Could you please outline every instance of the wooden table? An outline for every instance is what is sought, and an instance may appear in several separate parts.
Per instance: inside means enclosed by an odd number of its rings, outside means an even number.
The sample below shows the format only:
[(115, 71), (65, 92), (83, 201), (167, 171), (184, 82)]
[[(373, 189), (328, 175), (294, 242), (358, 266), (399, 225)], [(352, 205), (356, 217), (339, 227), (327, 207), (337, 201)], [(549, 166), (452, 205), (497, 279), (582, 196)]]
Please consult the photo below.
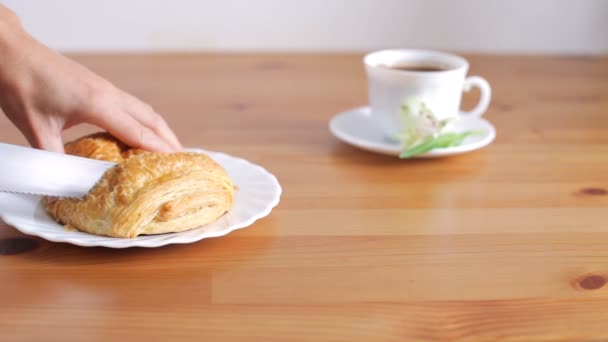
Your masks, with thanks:
[[(422, 161), (405, 161), (364, 152), (341, 143), (331, 136), (326, 125), (334, 113), (367, 103), (361, 55), (182, 55), (93, 55), (74, 58), (148, 102), (165, 116), (186, 145), (222, 151), (250, 159), (275, 173), (285, 189), (282, 201), (269, 217), (225, 237), (154, 249), (135, 248), (124, 250), (76, 247), (25, 236), (8, 226), (0, 225), (0, 341), (136, 340), (161, 341), (191, 340), (226, 341), (608, 341), (608, 58), (562, 57), (470, 56), (472, 73), (487, 77), (495, 93), (487, 118), (497, 126), (497, 141), (485, 149), (459, 157)], [(13, 143), (26, 143), (4, 117), (0, 121), (0, 140)], [(67, 133), (68, 138), (81, 135), (91, 127), (81, 127)], [(475, 94), (465, 97), (465, 108), (476, 102)]]

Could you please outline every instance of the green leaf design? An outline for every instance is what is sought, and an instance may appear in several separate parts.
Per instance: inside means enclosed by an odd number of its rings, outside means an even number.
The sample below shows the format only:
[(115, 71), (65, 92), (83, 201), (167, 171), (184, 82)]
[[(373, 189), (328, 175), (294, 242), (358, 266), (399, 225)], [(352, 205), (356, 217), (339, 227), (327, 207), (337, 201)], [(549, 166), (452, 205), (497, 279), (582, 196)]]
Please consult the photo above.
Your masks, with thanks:
[(405, 150), (400, 153), (400, 158), (405, 159), (413, 157), (430, 151), (436, 148), (444, 148), (456, 146), (460, 145), (467, 137), (474, 135), (479, 135), (485, 133), (481, 131), (467, 131), (460, 133), (450, 132), (441, 134), (436, 137), (433, 137), (411, 148)]

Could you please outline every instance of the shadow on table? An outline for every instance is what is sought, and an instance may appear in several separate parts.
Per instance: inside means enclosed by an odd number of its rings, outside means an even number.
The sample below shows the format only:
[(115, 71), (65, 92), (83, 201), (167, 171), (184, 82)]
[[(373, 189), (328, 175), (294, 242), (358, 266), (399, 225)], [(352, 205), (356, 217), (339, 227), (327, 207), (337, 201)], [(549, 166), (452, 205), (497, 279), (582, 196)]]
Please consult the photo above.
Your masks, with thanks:
[(405, 167), (412, 166), (453, 164), (455, 162), (477, 163), (478, 167), (483, 161), (483, 157), (487, 149), (453, 156), (434, 158), (423, 158), (401, 159), (396, 156), (386, 155), (365, 150), (360, 149), (338, 141), (333, 141), (328, 148), (329, 154), (333, 160), (364, 165), (393, 166), (401, 166)]
[(42, 273), (45, 266), (80, 266), (101, 267), (107, 266), (118, 267), (144, 267), (149, 268), (164, 267), (173, 263), (177, 266), (185, 264), (197, 265), (218, 269), (243, 263), (265, 252), (272, 244), (275, 236), (276, 226), (275, 220), (269, 217), (246, 229), (256, 229), (256, 225), (263, 225), (263, 235), (252, 235), (242, 230), (238, 230), (226, 236), (211, 238), (188, 244), (175, 244), (154, 248), (135, 247), (120, 249), (116, 249), (101, 247), (83, 247), (65, 243), (56, 243), (36, 237), (23, 234), (9, 226), (3, 227), (4, 231), (0, 234), (0, 262), (4, 258), (16, 258), (27, 264), (39, 265)]
[(459, 183), (472, 181), (476, 182), (487, 177), (488, 170), (488, 149), (473, 152), (465, 154), (441, 158), (401, 159), (396, 156), (384, 155), (363, 150), (335, 141), (325, 147), (331, 167), (329, 172), (335, 173), (334, 177), (345, 183), (363, 182), (363, 184), (404, 184), (425, 182), (440, 185)]

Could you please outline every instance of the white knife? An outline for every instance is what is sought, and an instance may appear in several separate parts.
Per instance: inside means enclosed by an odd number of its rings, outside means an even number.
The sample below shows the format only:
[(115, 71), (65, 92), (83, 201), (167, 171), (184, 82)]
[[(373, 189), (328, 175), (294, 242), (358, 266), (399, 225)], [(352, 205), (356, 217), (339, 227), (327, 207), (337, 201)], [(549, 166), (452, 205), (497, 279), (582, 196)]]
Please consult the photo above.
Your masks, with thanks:
[(9, 192), (61, 197), (83, 198), (100, 179), (106, 170), (117, 164), (108, 162), (51, 152), (20, 146), (0, 143), (0, 192)]

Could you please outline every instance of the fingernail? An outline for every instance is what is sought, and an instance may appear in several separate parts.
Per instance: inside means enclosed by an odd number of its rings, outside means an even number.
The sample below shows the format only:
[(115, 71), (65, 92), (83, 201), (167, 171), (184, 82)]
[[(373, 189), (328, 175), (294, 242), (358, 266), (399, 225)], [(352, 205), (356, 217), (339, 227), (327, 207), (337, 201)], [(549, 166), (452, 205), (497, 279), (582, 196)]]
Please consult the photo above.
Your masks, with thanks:
[(149, 131), (145, 131), (143, 139), (143, 144), (150, 150), (159, 152), (170, 153), (174, 152), (174, 148), (163, 140), (153, 133)]
[(182, 151), (183, 150), (183, 146), (181, 144), (178, 138), (174, 135), (172, 135), (170, 140), (171, 144), (176, 150), (176, 152)]
[(183, 151), (183, 147), (179, 141), (175, 142), (178, 144), (175, 146), (177, 150), (175, 151), (178, 152)]
[(168, 148), (172, 149), (171, 150), (170, 152), (179, 152), (182, 150), (181, 146), (177, 143), (173, 141), (165, 141), (166, 144)]
[(162, 141), (162, 142), (164, 146), (164, 150), (163, 152), (169, 153), (173, 153), (178, 151), (175, 147), (165, 141)]

